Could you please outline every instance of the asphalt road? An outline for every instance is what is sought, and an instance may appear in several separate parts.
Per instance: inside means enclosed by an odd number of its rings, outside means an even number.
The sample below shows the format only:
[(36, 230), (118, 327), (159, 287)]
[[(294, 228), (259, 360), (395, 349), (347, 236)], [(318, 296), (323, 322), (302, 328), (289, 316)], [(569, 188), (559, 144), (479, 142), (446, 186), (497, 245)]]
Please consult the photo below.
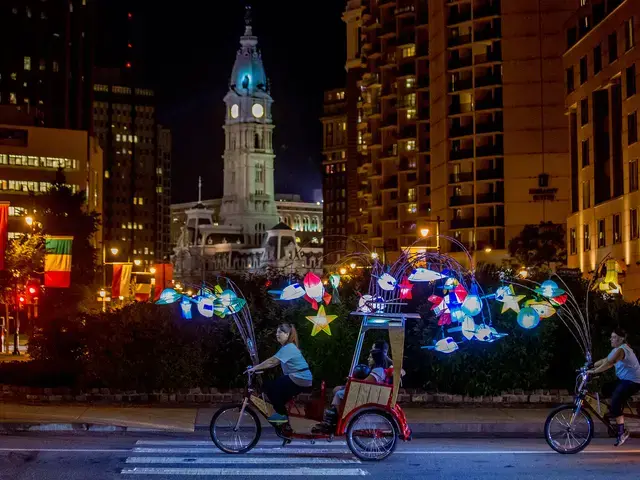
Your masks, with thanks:
[(177, 480), (195, 478), (262, 478), (281, 477), (307, 479), (318, 476), (341, 478), (349, 476), (365, 476), (387, 480), (430, 479), (542, 479), (547, 480), (577, 478), (582, 479), (640, 479), (640, 440), (632, 439), (620, 449), (612, 448), (610, 439), (595, 440), (583, 454), (564, 456), (551, 451), (543, 440), (425, 439), (401, 444), (391, 458), (379, 463), (360, 462), (352, 456), (343, 442), (309, 444), (295, 443), (283, 448), (274, 437), (264, 437), (252, 452), (242, 456), (222, 454), (203, 434), (177, 435), (49, 435), (40, 433), (0, 437), (0, 479), (23, 480), (88, 480), (145, 478)]

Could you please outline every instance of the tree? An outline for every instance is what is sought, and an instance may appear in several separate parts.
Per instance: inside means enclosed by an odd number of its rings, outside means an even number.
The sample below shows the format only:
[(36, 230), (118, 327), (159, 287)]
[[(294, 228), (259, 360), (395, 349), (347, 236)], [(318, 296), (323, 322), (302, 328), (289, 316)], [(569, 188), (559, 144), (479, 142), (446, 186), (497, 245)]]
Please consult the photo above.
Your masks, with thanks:
[(564, 224), (554, 224), (550, 222), (542, 222), (538, 225), (526, 225), (520, 235), (510, 240), (508, 247), (511, 257), (517, 259), (520, 264), (529, 267), (549, 267), (551, 263), (566, 264), (567, 254)]

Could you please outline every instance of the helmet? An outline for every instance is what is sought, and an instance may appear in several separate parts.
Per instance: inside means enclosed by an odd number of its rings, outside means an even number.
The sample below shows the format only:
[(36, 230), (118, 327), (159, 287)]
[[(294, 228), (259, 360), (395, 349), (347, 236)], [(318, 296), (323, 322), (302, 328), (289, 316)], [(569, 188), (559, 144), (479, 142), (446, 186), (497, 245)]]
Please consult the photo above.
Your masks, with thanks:
[(352, 377), (359, 380), (363, 380), (367, 378), (369, 375), (371, 370), (369, 366), (364, 364), (359, 364), (357, 365), (356, 365), (353, 371)]

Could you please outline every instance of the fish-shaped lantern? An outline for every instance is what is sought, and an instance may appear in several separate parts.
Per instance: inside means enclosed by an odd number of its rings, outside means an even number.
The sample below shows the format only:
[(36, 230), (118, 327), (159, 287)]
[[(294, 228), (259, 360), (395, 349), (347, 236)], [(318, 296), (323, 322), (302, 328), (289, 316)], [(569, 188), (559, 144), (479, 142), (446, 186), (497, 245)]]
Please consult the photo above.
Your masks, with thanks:
[(201, 296), (196, 298), (196, 304), (198, 311), (203, 317), (210, 318), (214, 316), (214, 310), (213, 306), (214, 302), (214, 297), (210, 296)]
[(375, 300), (373, 296), (367, 294), (361, 296), (359, 300), (358, 305), (357, 311), (364, 313), (369, 313), (380, 312), (384, 311), (384, 300), (378, 296)]
[(397, 285), (400, 290), (400, 299), (405, 299), (407, 300), (412, 299), (412, 292), (413, 284), (409, 282), (408, 277), (404, 276), (401, 283)]
[(395, 278), (387, 273), (383, 273), (378, 279), (377, 283), (380, 288), (385, 291), (391, 291), (395, 289), (397, 282)]
[(303, 287), (298, 283), (294, 283), (289, 285), (283, 289), (280, 295), (280, 300), (288, 301), (293, 300), (304, 297), (305, 293), (306, 293)]
[(443, 279), (447, 277), (441, 273), (421, 267), (414, 269), (407, 279), (412, 282), (432, 282)]
[(246, 304), (246, 300), (237, 297), (236, 293), (231, 290), (225, 290), (215, 296), (213, 304), (213, 310), (216, 315), (222, 318), (228, 315), (239, 312)]
[(319, 302), (323, 301), (328, 305), (331, 299), (331, 295), (325, 292), (324, 286), (321, 278), (312, 272), (310, 272), (305, 275), (303, 282), (304, 288), (306, 293), (304, 297), (312, 306), (316, 310), (318, 310)]
[(536, 300), (529, 300), (525, 302), (525, 307), (529, 307), (534, 309), (538, 314), (540, 319), (544, 319), (553, 316), (556, 312), (556, 310), (548, 301), (544, 300), (540, 301)]
[(332, 297), (331, 304), (337, 304), (341, 303), (339, 295), (338, 288), (340, 284), (341, 276), (338, 274), (331, 274), (329, 277), (329, 282), (332, 287)]
[(458, 345), (452, 337), (447, 337), (437, 341), (434, 346), (425, 347), (427, 348), (442, 353), (449, 354), (454, 352), (459, 349)]
[(177, 302), (183, 295), (173, 289), (167, 288), (162, 291), (159, 300), (155, 303), (161, 305), (171, 304)]

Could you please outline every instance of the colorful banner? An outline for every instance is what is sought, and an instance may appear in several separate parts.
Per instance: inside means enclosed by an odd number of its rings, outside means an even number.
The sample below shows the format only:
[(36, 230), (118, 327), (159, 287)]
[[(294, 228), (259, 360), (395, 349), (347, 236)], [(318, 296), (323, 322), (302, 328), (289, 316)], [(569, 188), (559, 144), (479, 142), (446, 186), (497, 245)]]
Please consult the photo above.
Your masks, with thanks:
[(135, 300), (140, 302), (144, 302), (150, 300), (151, 288), (152, 287), (150, 283), (140, 283), (136, 282), (135, 289)]
[(131, 282), (131, 278), (133, 263), (117, 263), (113, 265), (112, 293), (111, 294), (113, 299), (116, 299), (120, 297), (128, 298), (130, 296)]
[(74, 238), (70, 236), (62, 236), (58, 237), (48, 236), (45, 240), (45, 253), (44, 278), (46, 287), (61, 288), (67, 288), (70, 286), (71, 274), (72, 244)]
[(5, 270), (5, 257), (7, 245), (8, 237), (8, 232), (9, 202), (0, 202), (0, 270)]
[(160, 300), (160, 296), (163, 290), (171, 287), (171, 283), (173, 279), (173, 265), (170, 263), (163, 264), (158, 264), (154, 265), (155, 269), (154, 301)]

